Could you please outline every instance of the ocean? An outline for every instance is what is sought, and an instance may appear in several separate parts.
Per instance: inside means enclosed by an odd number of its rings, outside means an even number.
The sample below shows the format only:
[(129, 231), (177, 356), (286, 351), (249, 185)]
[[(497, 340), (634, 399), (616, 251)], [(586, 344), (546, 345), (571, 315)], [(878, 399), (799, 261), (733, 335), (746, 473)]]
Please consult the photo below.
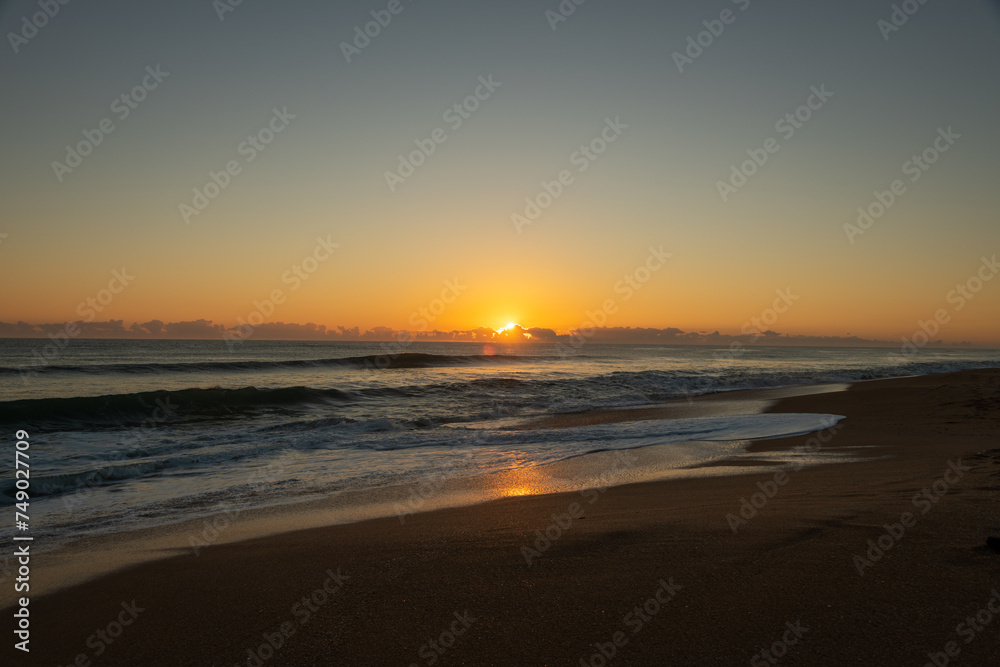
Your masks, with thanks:
[[(905, 365), (892, 362), (887, 349), (747, 346), (738, 351), (700, 346), (640, 346), (585, 344), (573, 350), (541, 343), (510, 346), (463, 343), (414, 343), (395, 355), (385, 343), (248, 341), (232, 348), (223, 341), (72, 340), (62, 347), (37, 339), (0, 339), (0, 421), (13, 451), (13, 433), (21, 428), (30, 434), (32, 529), (44, 550), (80, 538), (195, 519), (230, 508), (264, 508), (383, 488), (429, 487), (445, 479), (486, 477), (507, 471), (526, 471), (591, 454), (658, 446), (663, 470), (686, 471), (736, 452), (749, 439), (809, 433), (837, 423), (836, 415), (744, 414), (526, 430), (515, 426), (533, 417), (595, 409), (641, 407), (731, 390), (839, 383), (1000, 365), (1000, 351), (926, 349)], [(14, 477), (6, 455), (0, 477), (0, 492), (13, 503)], [(503, 488), (489, 497), (522, 492)]]

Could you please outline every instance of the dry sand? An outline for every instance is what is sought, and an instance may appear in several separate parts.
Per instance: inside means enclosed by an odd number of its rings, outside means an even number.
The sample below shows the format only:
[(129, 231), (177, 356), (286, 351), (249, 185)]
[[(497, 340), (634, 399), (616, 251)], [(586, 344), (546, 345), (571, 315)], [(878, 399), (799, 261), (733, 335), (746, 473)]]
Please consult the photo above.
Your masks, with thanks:
[[(474, 506), (411, 515), (403, 525), (396, 517), (306, 530), (219, 546), (125, 569), (31, 601), (31, 659), (5, 646), (5, 664), (56, 665), (108, 665), (603, 665), (608, 652), (610, 665), (925, 665), (934, 653), (939, 664), (1000, 665), (1000, 614), (984, 611), (1000, 581), (1000, 555), (985, 547), (986, 536), (1000, 534), (997, 492), (1000, 487), (1000, 371), (989, 370), (859, 383), (845, 391), (783, 398), (768, 410), (847, 415), (820, 450), (865, 457), (866, 461), (785, 470), (786, 478), (751, 467), (749, 474), (652, 482), (613, 487), (601, 492), (512, 497)], [(753, 443), (750, 451), (766, 458), (819, 440), (806, 436)], [(774, 492), (734, 533), (727, 518), (762, 489)], [(665, 416), (648, 411), (642, 414), (592, 413), (540, 426)], [(860, 559), (880, 537), (886, 550), (859, 573)], [(581, 515), (556, 530), (553, 517), (571, 513)], [(558, 539), (532, 546), (546, 528)], [(783, 655), (772, 664), (760, 651), (772, 649)], [(281, 648), (260, 651), (268, 635)], [(526, 564), (525, 546), (538, 552)], [(920, 501), (923, 488), (933, 500)]]

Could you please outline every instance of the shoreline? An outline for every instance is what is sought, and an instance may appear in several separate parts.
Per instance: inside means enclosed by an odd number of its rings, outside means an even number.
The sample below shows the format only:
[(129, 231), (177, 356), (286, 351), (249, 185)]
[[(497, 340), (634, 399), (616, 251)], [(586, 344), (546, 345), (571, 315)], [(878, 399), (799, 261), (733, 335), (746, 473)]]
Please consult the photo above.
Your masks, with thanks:
[[(43, 563), (37, 573), (42, 583), (35, 588), (36, 595), (47, 595), (126, 568), (188, 553), (197, 555), (201, 548), (281, 535), (297, 531), (408, 516), (419, 513), (479, 505), (514, 496), (541, 496), (577, 492), (591, 486), (618, 486), (692, 477), (742, 475), (772, 471), (791, 462), (786, 455), (770, 459), (748, 452), (752, 444), (777, 439), (714, 441), (721, 453), (711, 460), (680, 466), (671, 461), (671, 453), (686, 442), (587, 452), (550, 463), (487, 473), (449, 468), (431, 480), (363, 489), (349, 489), (330, 495), (259, 506), (232, 505), (224, 510), (154, 526), (132, 528), (76, 538), (38, 554)], [(599, 409), (519, 420), (510, 430), (586, 426), (636, 421), (763, 414), (783, 398), (843, 391), (851, 385), (843, 382), (760, 389), (744, 389), (698, 396), (654, 406), (620, 409)], [(16, 595), (5, 587), (0, 594), (0, 608), (15, 604)], [(806, 465), (829, 465), (807, 457)], [(429, 496), (420, 492), (427, 486), (432, 487)]]
[[(781, 634), (782, 624), (812, 613), (810, 630), (782, 664), (831, 664), (829, 657), (871, 656), (883, 664), (927, 661), (921, 656), (954, 638), (940, 628), (954, 627), (1000, 577), (1000, 559), (983, 546), (986, 536), (1000, 532), (989, 504), (998, 487), (1000, 456), (995, 435), (1000, 418), (1000, 370), (980, 370), (858, 383), (845, 391), (782, 398), (767, 411), (844, 414), (844, 426), (819, 451), (866, 459), (863, 463), (830, 463), (786, 472), (783, 484), (773, 463), (809, 441), (810, 435), (752, 442), (741, 452), (765, 463), (730, 474), (612, 486), (591, 496), (576, 492), (510, 497), (474, 505), (412, 514), (403, 524), (394, 517), (315, 528), (205, 547), (200, 553), (134, 565), (31, 601), (41, 654), (65, 665), (86, 648), (94, 614), (101, 619), (127, 598), (149, 606), (147, 630), (130, 630), (108, 650), (105, 664), (177, 664), (183, 655), (197, 655), (200, 664), (239, 664), (289, 612), (289, 603), (323, 583), (325, 568), (348, 575), (336, 607), (322, 624), (303, 624), (265, 664), (332, 664), (321, 656), (350, 655), (356, 664), (425, 663), (417, 652), (439, 625), (474, 602), (481, 606), (467, 642), (456, 645), (448, 659), (483, 664), (579, 664), (567, 657), (587, 657), (616, 631), (631, 602), (653, 596), (659, 579), (683, 586), (665, 607), (671, 620), (621, 646), (623, 659), (634, 665), (679, 660), (689, 664), (713, 655), (724, 664), (746, 661)], [(902, 541), (859, 576), (852, 559), (907, 511), (920, 513), (911, 497), (947, 473), (950, 460), (971, 454), (968, 471), (918, 519)], [(726, 516), (739, 516), (741, 500), (773, 488), (775, 493), (733, 532)], [(999, 621), (961, 655), (995, 659)], [(561, 534), (548, 548), (531, 545), (537, 530)], [(818, 632), (822, 620), (850, 638), (845, 644)], [(744, 603), (752, 598), (763, 623), (747, 625)], [(260, 609), (257, 614), (222, 620), (226, 608)], [(729, 629), (729, 635), (715, 638), (701, 622)], [(184, 648), (165, 638), (184, 635), (197, 640)], [(574, 517), (563, 529), (550, 529), (554, 517)], [(848, 627), (836, 624), (839, 618), (868, 620)], [(540, 554), (525, 564), (524, 546)]]

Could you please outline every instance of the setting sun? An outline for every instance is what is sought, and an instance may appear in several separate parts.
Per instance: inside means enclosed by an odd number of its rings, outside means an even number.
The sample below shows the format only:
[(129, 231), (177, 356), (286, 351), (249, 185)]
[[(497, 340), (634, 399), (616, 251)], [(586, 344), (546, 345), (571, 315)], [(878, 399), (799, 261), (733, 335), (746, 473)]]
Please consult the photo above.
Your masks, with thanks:
[(506, 342), (521, 342), (529, 340), (533, 338), (526, 328), (520, 324), (513, 322), (509, 322), (504, 326), (495, 330), (495, 335), (500, 339)]
[(294, 667), (313, 665), (780, 665), (1000, 665), (1000, 524), (996, 513), (1000, 476), (1000, 197), (996, 167), (1000, 146), (1000, 1), (844, 0), (840, 2), (507, 0), (503, 2), (92, 2), (0, 0), (0, 88), (4, 89), (0, 221), (0, 499), (17, 510), (0, 531), (0, 612), (11, 667), (52, 665)]

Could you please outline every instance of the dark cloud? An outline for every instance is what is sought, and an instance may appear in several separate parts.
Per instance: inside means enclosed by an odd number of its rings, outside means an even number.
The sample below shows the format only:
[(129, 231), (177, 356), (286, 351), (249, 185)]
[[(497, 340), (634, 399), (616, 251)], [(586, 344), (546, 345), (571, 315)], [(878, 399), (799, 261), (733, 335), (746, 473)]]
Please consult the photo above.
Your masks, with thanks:
[[(229, 327), (205, 319), (167, 323), (155, 319), (142, 323), (133, 323), (127, 328), (122, 320), (83, 323), (79, 322), (35, 324), (19, 321), (15, 323), (0, 322), (0, 338), (42, 338), (69, 333), (70, 337), (119, 339), (124, 338), (204, 340), (220, 339), (226, 336), (245, 339), (271, 340), (437, 342), (562, 343), (577, 346), (587, 343), (630, 344), (716, 345), (725, 346), (738, 342), (742, 344), (842, 346), (899, 346), (899, 341), (861, 338), (857, 336), (811, 336), (783, 334), (772, 330), (746, 335), (699, 331), (687, 332), (677, 328), (605, 327), (576, 330), (561, 335), (551, 328), (524, 328), (517, 326), (500, 332), (487, 327), (465, 330), (404, 331), (380, 326), (362, 331), (359, 327), (343, 327), (329, 328), (313, 323), (268, 322), (249, 329)], [(966, 342), (951, 345), (970, 346)], [(942, 340), (931, 345), (943, 345)]]
[(556, 342), (559, 337), (557, 333), (554, 330), (546, 328), (530, 328), (525, 331), (531, 336), (531, 338), (540, 342)]

